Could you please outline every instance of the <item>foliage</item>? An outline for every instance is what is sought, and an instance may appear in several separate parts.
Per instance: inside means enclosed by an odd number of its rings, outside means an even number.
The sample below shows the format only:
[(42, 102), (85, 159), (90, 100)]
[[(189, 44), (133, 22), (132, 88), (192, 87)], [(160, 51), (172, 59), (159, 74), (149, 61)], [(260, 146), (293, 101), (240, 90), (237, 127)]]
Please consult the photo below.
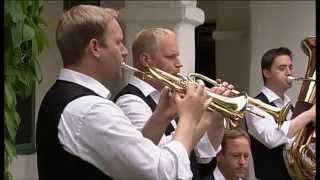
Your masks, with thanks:
[(5, 56), (4, 67), (5, 81), (4, 87), (5, 93), (4, 117), (5, 153), (5, 170), (4, 179), (9, 180), (13, 178), (9, 170), (10, 165), (16, 156), (16, 151), (15, 142), (16, 132), (20, 123), (20, 117), (16, 110), (17, 96), (26, 97), (31, 95), (37, 82), (39, 83), (42, 79), (42, 74), (38, 58), (45, 46), (47, 46), (47, 40), (43, 30), (45, 24), (40, 15), (42, 7), (40, 0), (25, 0), (21, 1), (5, 0)]

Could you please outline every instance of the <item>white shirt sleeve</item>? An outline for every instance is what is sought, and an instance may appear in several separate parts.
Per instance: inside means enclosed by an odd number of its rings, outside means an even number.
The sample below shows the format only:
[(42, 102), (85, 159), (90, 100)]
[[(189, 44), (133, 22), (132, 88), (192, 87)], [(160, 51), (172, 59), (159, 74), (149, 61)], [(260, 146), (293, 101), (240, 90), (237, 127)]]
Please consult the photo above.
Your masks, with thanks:
[(215, 150), (210, 141), (208, 137), (207, 133), (205, 133), (200, 140), (196, 145), (194, 149), (197, 159), (198, 162), (201, 163), (208, 163), (216, 156), (217, 152), (219, 152), (221, 148), (221, 145), (219, 146), (217, 150)]
[(192, 173), (190, 169), (188, 155), (186, 150), (180, 142), (173, 141), (161, 148), (153, 144), (153, 142), (143, 137), (140, 131), (136, 129), (120, 109), (111, 101), (95, 96), (84, 96), (69, 103), (63, 111), (58, 128), (58, 135), (60, 142), (65, 150), (94, 165), (103, 172), (116, 179), (125, 179), (129, 177), (133, 179), (154, 179), (158, 180), (165, 179), (192, 179)]
[(126, 94), (121, 96), (117, 99), (116, 103), (125, 114), (133, 125), (139, 130), (141, 131), (143, 128), (146, 122), (150, 117), (152, 115), (152, 111), (150, 107), (139, 97), (135, 95), (131, 94)]
[(253, 110), (264, 115), (266, 117), (262, 118), (251, 113), (246, 113), (245, 116), (248, 128), (249, 133), (262, 143), (269, 148), (279, 147), (278, 146), (289, 142), (290, 140), (287, 136), (290, 125), (290, 121), (285, 121), (281, 127), (279, 128), (274, 119), (271, 115), (266, 112), (265, 112), (258, 108), (254, 107), (253, 106)]
[[(153, 112), (152, 111), (150, 107), (139, 97), (135, 95), (130, 94), (126, 94), (122, 96), (121, 96), (117, 99), (116, 104), (120, 107), (131, 122), (137, 129), (141, 131), (147, 121), (151, 116)], [(157, 145), (162, 146), (163, 146), (172, 141), (173, 137), (173, 135), (166, 136), (165, 133), (161, 138), (159, 144)]]
[[(138, 130), (142, 130), (143, 127), (146, 122), (150, 117), (152, 115), (152, 111), (150, 107), (139, 97), (135, 95), (130, 94), (126, 94), (122, 96), (121, 96), (117, 99), (116, 104), (123, 110), (125, 114), (132, 123)], [(204, 135), (196, 145), (194, 149), (199, 163), (207, 163), (211, 161), (213, 157), (215, 157), (217, 152), (213, 147), (210, 142), (208, 138), (206, 132)], [(172, 141), (174, 133), (173, 131), (173, 134), (167, 136), (163, 135), (160, 140), (159, 145), (161, 147)], [(175, 122), (172, 122), (173, 127), (177, 128)]]

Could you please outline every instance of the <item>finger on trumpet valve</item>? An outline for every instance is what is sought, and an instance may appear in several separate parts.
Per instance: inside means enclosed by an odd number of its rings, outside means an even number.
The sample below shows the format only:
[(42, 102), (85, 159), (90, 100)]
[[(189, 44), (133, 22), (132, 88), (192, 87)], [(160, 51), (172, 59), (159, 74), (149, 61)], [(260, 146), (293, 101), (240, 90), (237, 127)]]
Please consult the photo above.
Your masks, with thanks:
[(226, 87), (231, 90), (234, 89), (234, 85), (230, 84)]
[(204, 109), (207, 109), (211, 102), (212, 102), (213, 98), (211, 97), (210, 97), (205, 101), (204, 105)]
[(205, 84), (203, 80), (199, 79), (197, 80), (196, 80), (199, 85), (203, 85), (204, 87)]
[(220, 86), (218, 87), (223, 86), (221, 85), (222, 81), (221, 79), (220, 79), (216, 79), (216, 86)]

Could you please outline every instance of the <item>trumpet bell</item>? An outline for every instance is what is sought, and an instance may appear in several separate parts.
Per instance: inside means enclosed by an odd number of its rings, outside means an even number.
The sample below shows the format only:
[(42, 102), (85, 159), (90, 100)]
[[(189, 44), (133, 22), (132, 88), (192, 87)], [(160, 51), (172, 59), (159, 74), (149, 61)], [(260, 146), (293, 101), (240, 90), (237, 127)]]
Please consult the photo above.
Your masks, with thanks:
[[(280, 127), (286, 119), (286, 117), (288, 113), (292, 106), (289, 104), (282, 108), (275, 107), (265, 103), (259, 100), (246, 95), (247, 102), (245, 102), (249, 105), (252, 105), (272, 115), (275, 121), (278, 125), (278, 127)], [(219, 85), (216, 81), (209, 78), (203, 75), (196, 73), (191, 73), (188, 75), (188, 79), (195, 81), (196, 79), (200, 79), (209, 83), (215, 86), (217, 86)], [(264, 118), (264, 115), (261, 115), (261, 114), (251, 110), (251, 109), (248, 105), (246, 111), (247, 111), (263, 118)], [(239, 93), (241, 92), (234, 90), (236, 89), (232, 89), (231, 92), (231, 94), (238, 96), (240, 96), (244, 93)], [(233, 126), (232, 123), (231, 126)]]
[(221, 113), (226, 117), (229, 118), (235, 122), (235, 121), (239, 121), (244, 118), (247, 107), (248, 101), (247, 94), (239, 94), (238, 96), (234, 97), (227, 97), (218, 95), (213, 93), (209, 91), (207, 91), (207, 95), (210, 97), (216, 99), (210, 103), (208, 109), (212, 111), (215, 110)]
[[(245, 111), (247, 106), (247, 96), (246, 94), (242, 94), (236, 97), (227, 97), (213, 93), (208, 90), (208, 88), (206, 88), (206, 93), (208, 97), (212, 99), (212, 100), (207, 109), (211, 111), (215, 110), (219, 112), (224, 116), (231, 119), (238, 121), (244, 118)], [(184, 77), (178, 77), (166, 72), (159, 69), (150, 67), (146, 74), (147, 77), (155, 79), (160, 81), (169, 87), (179, 92), (185, 92), (188, 83), (197, 83), (194, 81), (190, 81), (188, 78)]]

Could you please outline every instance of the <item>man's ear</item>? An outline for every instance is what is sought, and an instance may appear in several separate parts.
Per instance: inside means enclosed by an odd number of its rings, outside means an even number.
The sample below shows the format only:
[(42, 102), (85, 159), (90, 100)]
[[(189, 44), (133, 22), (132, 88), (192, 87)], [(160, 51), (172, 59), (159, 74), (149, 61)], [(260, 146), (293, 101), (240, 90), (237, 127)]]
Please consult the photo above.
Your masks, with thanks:
[(262, 72), (264, 77), (266, 78), (270, 78), (270, 74), (271, 74), (270, 70), (266, 69), (265, 68)]
[(87, 45), (88, 50), (90, 53), (91, 54), (95, 57), (98, 58), (100, 58), (100, 52), (102, 47), (101, 46), (97, 39), (91, 39), (89, 42), (88, 47)]
[(146, 53), (144, 52), (140, 54), (139, 58), (142, 66), (145, 68), (149, 67), (151, 63), (151, 57), (149, 53)]
[(216, 158), (217, 162), (221, 161), (221, 159), (223, 155), (221, 150), (217, 153)]

